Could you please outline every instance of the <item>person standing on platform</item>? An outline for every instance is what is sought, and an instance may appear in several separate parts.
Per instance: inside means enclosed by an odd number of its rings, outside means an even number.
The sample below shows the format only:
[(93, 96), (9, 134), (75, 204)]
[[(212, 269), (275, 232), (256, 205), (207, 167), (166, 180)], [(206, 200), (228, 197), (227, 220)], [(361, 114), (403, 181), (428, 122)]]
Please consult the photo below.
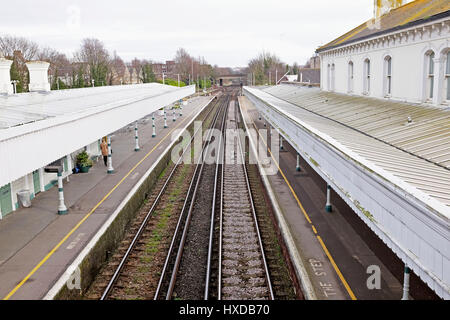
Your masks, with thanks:
[(108, 152), (108, 145), (106, 141), (106, 138), (103, 138), (100, 147), (101, 147), (101, 151), (103, 158), (105, 166), (107, 166)]

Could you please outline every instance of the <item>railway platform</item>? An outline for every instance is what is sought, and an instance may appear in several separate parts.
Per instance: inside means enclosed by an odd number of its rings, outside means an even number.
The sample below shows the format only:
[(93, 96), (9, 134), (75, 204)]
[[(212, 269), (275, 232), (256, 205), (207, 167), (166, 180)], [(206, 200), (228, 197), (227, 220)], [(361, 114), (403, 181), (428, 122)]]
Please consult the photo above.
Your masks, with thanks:
[[(353, 215), (352, 210), (343, 204), (337, 205), (337, 194), (332, 197), (333, 213), (326, 212), (325, 207), (326, 198), (325, 189), (325, 184), (303, 160), (300, 164), (301, 171), (296, 170), (296, 158), (294, 149), (285, 142), (276, 164), (278, 171), (276, 175), (266, 175), (271, 190), (279, 208), (279, 212), (285, 223), (284, 238), (292, 239), (291, 248), (298, 259), (292, 261), (301, 274), (300, 279), (305, 296), (310, 299), (327, 300), (363, 300), (382, 299), (399, 300), (402, 295), (402, 285), (385, 263), (386, 259), (380, 259), (373, 247), (369, 247), (364, 239), (369, 231), (360, 231), (355, 225), (348, 222), (346, 217)], [(258, 117), (258, 111), (252, 103), (245, 97), (238, 97), (247, 128), (261, 130), (266, 129), (269, 133), (269, 125), (264, 126), (264, 119)], [(380, 268), (380, 289), (372, 289), (367, 286), (368, 280), (372, 273), (367, 273), (369, 266), (376, 266)], [(265, 142), (270, 147), (270, 133)]]
[(152, 137), (153, 132), (151, 115), (139, 120), (139, 134), (140, 152), (135, 152), (135, 135), (133, 126), (125, 127), (112, 135), (112, 149), (114, 161), (114, 173), (109, 175), (102, 160), (94, 164), (89, 173), (72, 175), (64, 183), (65, 200), (68, 210), (68, 215), (57, 215), (54, 209), (58, 199), (58, 189), (54, 188), (46, 192), (37, 195), (30, 208), (22, 208), (0, 221), (0, 296), (4, 299), (42, 299), (119, 205), (126, 198), (137, 182), (152, 167), (159, 157), (171, 145), (171, 134), (177, 129), (185, 129), (202, 109), (208, 105), (212, 97), (196, 97), (189, 100), (187, 105), (183, 107), (183, 115), (172, 122), (171, 113), (168, 122), (168, 128), (164, 128), (163, 116), (156, 115), (156, 137)]

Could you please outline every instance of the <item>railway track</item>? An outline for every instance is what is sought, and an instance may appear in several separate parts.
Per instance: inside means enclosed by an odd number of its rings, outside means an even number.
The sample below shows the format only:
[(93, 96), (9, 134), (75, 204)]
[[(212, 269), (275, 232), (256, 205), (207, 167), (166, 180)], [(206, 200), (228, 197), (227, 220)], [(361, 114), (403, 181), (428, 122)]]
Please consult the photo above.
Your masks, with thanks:
[[(205, 155), (209, 155), (209, 161), (197, 161), (195, 165), (185, 165), (181, 163), (185, 154), (191, 152), (194, 138), (184, 147), (177, 163), (170, 165), (157, 185), (157, 191), (150, 195), (144, 217), (132, 225), (127, 237), (113, 256), (113, 261), (106, 274), (108, 279), (107, 284), (101, 284), (102, 291), (100, 299), (136, 299), (239, 300), (271, 300), (275, 297), (272, 280), (278, 297), (283, 298), (280, 292), (290, 285), (283, 282), (284, 289), (280, 290), (277, 265), (279, 258), (272, 244), (273, 238), (268, 236), (273, 230), (268, 223), (263, 222), (261, 232), (258, 222), (261, 206), (267, 207), (266, 201), (261, 201), (261, 187), (247, 170), (244, 148), (241, 139), (235, 138), (235, 132), (239, 132), (240, 115), (235, 91), (224, 93), (205, 117), (208, 128), (218, 129), (221, 133), (209, 131), (201, 146), (201, 152), (194, 155), (203, 160)], [(167, 217), (171, 222), (164, 235), (155, 234), (165, 239), (162, 246), (152, 248), (156, 253), (148, 260), (146, 254), (161, 220), (155, 212), (167, 209), (167, 205), (172, 207)], [(268, 245), (268, 259), (263, 245)], [(194, 135), (204, 132), (198, 128)], [(254, 195), (260, 203), (255, 206)], [(152, 269), (141, 274), (143, 268)], [(172, 197), (175, 189), (177, 198)], [(275, 278), (271, 280), (272, 271)]]
[[(201, 128), (198, 128), (194, 133), (188, 145), (184, 147), (178, 160), (174, 165), (167, 167), (170, 171), (163, 183), (159, 182), (157, 186), (158, 193), (149, 199), (151, 204), (150, 208), (140, 223), (133, 225), (132, 235), (133, 233), (135, 235), (130, 238), (125, 240), (126, 246), (119, 248), (119, 252), (115, 254), (117, 259), (117, 255), (121, 256), (120, 262), (116, 263), (113, 263), (113, 272), (108, 272), (107, 274), (110, 278), (101, 295), (100, 300), (104, 300), (111, 298), (111, 294), (116, 286), (123, 288), (123, 284), (117, 285), (121, 279), (125, 284), (132, 275), (123, 273), (123, 271), (128, 264), (134, 265), (137, 262), (132, 260), (139, 260), (138, 258), (142, 249), (140, 247), (143, 243), (142, 238), (148, 236), (149, 230), (147, 230), (150, 223), (151, 219), (157, 208), (163, 201), (166, 191), (173, 182), (174, 178), (182, 166), (183, 168), (182, 160), (186, 153), (191, 151), (192, 144), (196, 135), (198, 134), (202, 134)], [(217, 108), (212, 107), (204, 118), (206, 119), (210, 116), (212, 111)]]
[[(172, 242), (168, 253), (165, 262), (154, 298), (155, 300), (162, 299), (169, 300), (173, 298), (174, 290), (179, 280), (179, 271), (183, 256), (185, 253), (185, 246), (189, 231), (191, 227), (202, 220), (201, 218), (193, 221), (194, 211), (196, 204), (200, 197), (199, 192), (202, 188), (202, 184), (209, 184), (208, 178), (213, 178), (207, 176), (208, 167), (203, 160), (204, 155), (209, 154), (210, 145), (212, 141), (212, 131), (210, 131), (207, 137), (198, 161), (196, 166), (195, 173), (191, 181), (188, 193), (185, 200), (178, 223), (172, 238)], [(220, 107), (213, 121), (212, 128), (219, 128), (223, 133), (223, 127), (224, 119), (229, 102), (228, 95), (221, 97)], [(220, 156), (220, 151), (215, 152), (216, 161), (216, 167), (218, 164), (217, 158)], [(202, 204), (203, 210), (205, 205), (211, 205), (211, 202), (205, 199), (206, 203)], [(199, 297), (185, 295), (183, 298), (193, 299)], [(216, 171), (215, 179), (218, 177)], [(190, 275), (183, 274), (185, 277)], [(193, 281), (192, 285), (196, 285)], [(190, 294), (196, 294), (191, 292)]]
[[(222, 173), (221, 204), (219, 212), (219, 260), (218, 283), (218, 300), (274, 299), (274, 295), (260, 231), (245, 161), (244, 151), (240, 137), (232, 139), (227, 137), (225, 148), (225, 160)], [(227, 135), (238, 128), (239, 114), (237, 104), (233, 100), (228, 111), (228, 115), (226, 123)]]

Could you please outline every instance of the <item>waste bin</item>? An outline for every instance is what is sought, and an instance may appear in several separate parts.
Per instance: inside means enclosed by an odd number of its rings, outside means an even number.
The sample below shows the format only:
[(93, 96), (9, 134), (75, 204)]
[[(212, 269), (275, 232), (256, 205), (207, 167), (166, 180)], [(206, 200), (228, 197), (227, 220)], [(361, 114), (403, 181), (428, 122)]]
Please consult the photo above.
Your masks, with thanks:
[(27, 208), (31, 206), (30, 193), (30, 191), (28, 190), (22, 190), (17, 193), (17, 195), (18, 199), (21, 206)]

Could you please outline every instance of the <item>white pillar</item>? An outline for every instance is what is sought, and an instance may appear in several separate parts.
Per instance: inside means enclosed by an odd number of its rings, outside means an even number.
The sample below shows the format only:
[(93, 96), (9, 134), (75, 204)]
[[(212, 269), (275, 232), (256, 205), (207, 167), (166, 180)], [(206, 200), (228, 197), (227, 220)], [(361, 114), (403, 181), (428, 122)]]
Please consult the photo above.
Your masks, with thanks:
[(136, 121), (135, 124), (135, 150), (136, 152), (140, 150), (139, 144), (138, 131), (138, 121)]
[(152, 116), (152, 125), (153, 131), (152, 136), (153, 138), (156, 137), (156, 133), (155, 120), (154, 113)]
[(58, 189), (59, 197), (58, 214), (61, 215), (67, 214), (67, 208), (65, 205), (64, 200), (63, 185), (62, 172), (58, 172), (57, 174), (58, 178)]
[(70, 180), (69, 178), (71, 173), (72, 167), (72, 161), (71, 156), (70, 154), (66, 156), (67, 160), (67, 166), (68, 174), (66, 178), (66, 181), (69, 182)]
[(48, 70), (50, 65), (48, 62), (38, 61), (32, 61), (26, 63), (30, 76), (29, 91), (32, 92), (46, 91), (46, 92), (50, 91), (50, 84), (48, 80)]
[(301, 155), (297, 154), (297, 160), (296, 171), (300, 172), (301, 171), (300, 162), (300, 156)]
[(167, 128), (168, 127), (167, 122), (167, 115), (165, 107), (164, 110), (164, 128)]
[(108, 154), (107, 165), (108, 163), (107, 173), (110, 174), (114, 173), (114, 169), (112, 165), (112, 160), (111, 143), (111, 138), (109, 134), (107, 137), (108, 150)]
[(13, 85), (11, 84), (10, 71), (11, 66), (13, 62), (12, 60), (7, 60), (3, 58), (2, 59), (0, 54), (0, 94), (4, 94), (8, 95), (13, 94)]
[(329, 185), (327, 185), (327, 197), (326, 208), (326, 212), (332, 212), (331, 197), (331, 186)]
[(409, 300), (409, 296), (410, 280), (410, 273), (411, 271), (409, 267), (405, 264), (404, 273), (404, 280), (403, 291), (403, 295), (401, 300)]
[(41, 192), (45, 192), (44, 174), (44, 168), (39, 168), (38, 173), (39, 171), (39, 175), (40, 187)]

